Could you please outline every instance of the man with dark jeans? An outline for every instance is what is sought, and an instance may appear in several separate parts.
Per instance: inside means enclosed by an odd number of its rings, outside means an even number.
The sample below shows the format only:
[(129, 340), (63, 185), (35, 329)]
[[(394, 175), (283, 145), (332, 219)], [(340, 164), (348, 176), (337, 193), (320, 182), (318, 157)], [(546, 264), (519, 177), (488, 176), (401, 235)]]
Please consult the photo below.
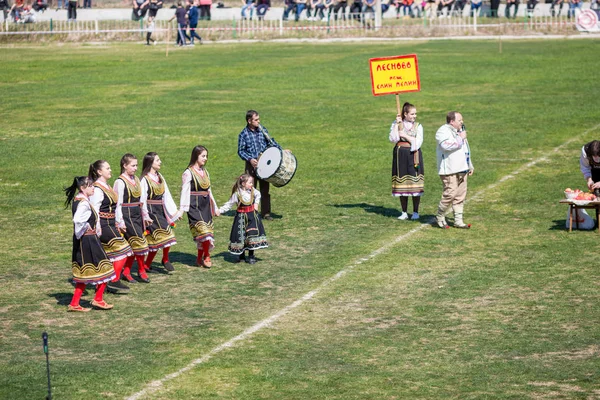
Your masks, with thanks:
[(255, 185), (258, 185), (261, 196), (261, 215), (266, 220), (272, 220), (271, 213), (271, 207), (269, 190), (270, 186), (269, 182), (259, 179), (256, 174), (256, 171), (260, 154), (265, 151), (268, 147), (275, 146), (280, 149), (282, 148), (272, 138), (268, 138), (268, 131), (260, 125), (260, 118), (258, 113), (252, 109), (246, 112), (246, 119), (247, 125), (241, 132), (238, 137), (238, 154), (241, 159), (245, 161), (245, 168), (246, 172), (254, 177)]
[(77, 18), (77, 5), (78, 5), (76, 0), (70, 0), (68, 4), (68, 20), (73, 21), (75, 21)]
[(189, 8), (188, 13), (188, 18), (190, 30), (190, 37), (191, 45), (194, 46), (194, 38), (197, 38), (202, 45), (202, 39), (197, 33), (197, 28), (199, 17), (199, 9), (198, 11), (199, 0), (194, 0), (193, 5)]
[(289, 13), (296, 10), (296, 1), (294, 0), (285, 0), (284, 3), (286, 7), (283, 13), (283, 15), (282, 20), (287, 21), (289, 17)]
[(512, 18), (516, 18), (520, 2), (518, 1), (520, 0), (507, 0), (506, 5), (505, 12), (505, 16), (507, 19), (511, 18), (510, 8), (514, 6), (514, 12)]

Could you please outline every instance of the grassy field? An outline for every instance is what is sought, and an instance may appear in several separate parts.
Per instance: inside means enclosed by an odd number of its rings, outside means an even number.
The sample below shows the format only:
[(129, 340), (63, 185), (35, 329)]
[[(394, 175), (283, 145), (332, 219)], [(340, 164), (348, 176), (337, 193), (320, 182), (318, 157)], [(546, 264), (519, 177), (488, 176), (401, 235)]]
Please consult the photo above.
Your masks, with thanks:
[[(49, 333), (53, 396), (58, 399), (125, 398), (184, 367), (314, 290), (315, 296), (271, 324), (141, 397), (156, 399), (377, 399), (499, 398), (503, 399), (600, 398), (598, 232), (565, 232), (566, 207), (558, 204), (566, 187), (584, 188), (577, 162), (581, 145), (600, 136), (599, 82), (586, 76), (597, 68), (598, 40), (503, 42), (502, 54), (494, 41), (345, 44), (267, 44), (206, 46), (172, 52), (128, 44), (97, 46), (21, 46), (1, 49), (0, 211), (0, 399), (42, 398), (46, 393), (45, 361), (40, 337), (43, 330)], [(106, 296), (115, 309), (74, 315), (65, 311), (73, 290), (69, 283), (72, 225), (61, 190), (98, 158), (108, 160), (116, 173), (121, 154), (157, 151), (163, 161), (163, 172), (178, 202), (181, 176), (194, 145), (207, 145), (214, 194), (220, 206), (228, 197), (232, 183), (244, 166), (237, 156), (237, 139), (247, 108), (257, 109), (273, 137), (296, 154), (300, 166), (291, 184), (272, 193), (275, 220), (264, 223), (272, 247), (256, 253), (260, 261), (254, 266), (235, 264), (226, 250), (232, 216), (217, 218), (213, 270), (195, 269), (195, 247), (184, 221), (175, 228), (179, 243), (171, 250), (174, 274), (153, 274), (151, 285), (137, 284), (128, 296)], [(412, 53), (419, 56), (422, 91), (400, 97), (415, 104), (425, 131), (424, 153), (426, 181), (421, 223), (398, 221), (398, 201), (390, 196), (391, 145), (386, 138), (395, 112), (395, 98), (371, 96), (368, 58)], [(464, 112), (475, 165), (465, 217), (473, 230), (442, 230), (429, 226), (442, 190), (435, 166), (435, 132), (451, 108)], [(329, 282), (340, 270), (348, 273)], [(82, 301), (91, 301), (91, 289)]]

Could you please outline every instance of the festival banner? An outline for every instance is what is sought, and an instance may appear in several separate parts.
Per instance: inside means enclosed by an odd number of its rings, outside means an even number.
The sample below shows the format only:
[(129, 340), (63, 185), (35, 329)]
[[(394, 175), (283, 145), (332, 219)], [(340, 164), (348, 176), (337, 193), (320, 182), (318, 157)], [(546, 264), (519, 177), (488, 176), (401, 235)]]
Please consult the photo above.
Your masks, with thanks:
[(418, 63), (416, 53), (408, 55), (370, 59), (370, 70), (373, 96), (375, 96), (404, 93), (405, 92), (416, 92), (420, 91), (420, 81), (418, 69)]

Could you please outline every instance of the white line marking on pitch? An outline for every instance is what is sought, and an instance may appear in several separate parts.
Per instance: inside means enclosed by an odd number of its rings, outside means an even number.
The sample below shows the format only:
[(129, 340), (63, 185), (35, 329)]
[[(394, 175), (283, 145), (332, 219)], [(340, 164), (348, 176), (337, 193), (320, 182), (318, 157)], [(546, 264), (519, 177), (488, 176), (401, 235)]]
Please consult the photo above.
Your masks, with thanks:
[[(368, 261), (383, 253), (400, 242), (407, 239), (416, 233), (427, 227), (431, 226), (430, 222), (420, 225), (408, 232), (397, 237), (391, 242), (374, 251), (369, 255), (358, 260), (353, 264), (344, 268), (331, 277), (326, 280), (315, 289), (307, 293), (297, 300), (265, 319), (261, 321), (229, 340), (214, 348), (200, 358), (194, 360), (186, 366), (175, 372), (167, 375), (160, 379), (151, 382), (142, 390), (126, 398), (128, 400), (136, 400), (141, 398), (146, 395), (156, 391), (166, 382), (176, 378), (200, 364), (204, 363), (220, 352), (231, 347), (236, 343), (244, 340), (253, 334), (269, 326), (282, 317), (286, 315), (312, 298), (329, 285), (342, 277), (364, 262)], [(476, 199), (480, 197), (487, 191), (497, 186), (501, 183), (525, 171), (535, 165), (541, 162), (547, 161), (548, 157), (543, 156), (526, 164), (471, 196), (470, 200)], [(565, 147), (584, 136), (590, 132), (600, 128), (599, 124), (574, 137), (555, 148), (550, 152), (557, 153)]]

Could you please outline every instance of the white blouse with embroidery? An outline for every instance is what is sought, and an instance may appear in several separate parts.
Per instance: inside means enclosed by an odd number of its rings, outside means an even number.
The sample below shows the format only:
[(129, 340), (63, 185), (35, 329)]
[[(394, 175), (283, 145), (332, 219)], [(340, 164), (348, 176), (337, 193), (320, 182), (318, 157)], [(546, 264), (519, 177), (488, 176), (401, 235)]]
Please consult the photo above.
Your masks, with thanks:
[[(222, 213), (226, 212), (232, 209), (234, 206), (237, 207), (240, 201), (239, 196), (243, 197), (242, 198), (242, 202), (246, 203), (250, 202), (251, 198), (251, 192), (247, 190), (241, 190), (232, 194), (229, 200), (220, 208), (219, 207), (219, 212)], [(254, 200), (254, 205), (258, 205), (260, 202), (261, 194), (257, 189), (253, 188)]]

